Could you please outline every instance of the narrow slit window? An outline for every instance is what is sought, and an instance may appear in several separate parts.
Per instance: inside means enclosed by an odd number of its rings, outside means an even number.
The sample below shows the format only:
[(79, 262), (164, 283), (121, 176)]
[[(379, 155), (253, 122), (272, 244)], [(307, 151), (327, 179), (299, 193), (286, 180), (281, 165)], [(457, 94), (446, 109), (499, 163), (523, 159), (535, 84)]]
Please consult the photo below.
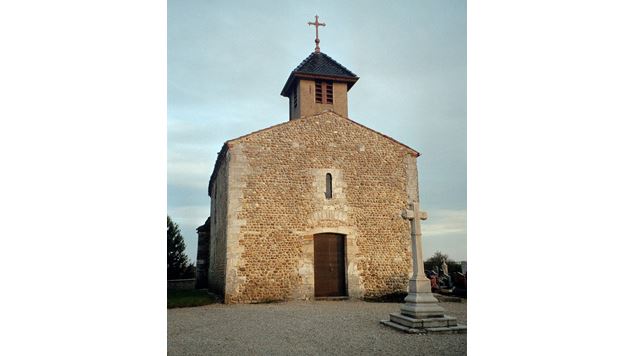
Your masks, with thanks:
[(293, 98), (294, 108), (297, 107), (297, 85), (296, 87), (293, 94)]
[(329, 173), (327, 173), (326, 176), (326, 190), (325, 195), (326, 199), (331, 199), (332, 197), (332, 175)]

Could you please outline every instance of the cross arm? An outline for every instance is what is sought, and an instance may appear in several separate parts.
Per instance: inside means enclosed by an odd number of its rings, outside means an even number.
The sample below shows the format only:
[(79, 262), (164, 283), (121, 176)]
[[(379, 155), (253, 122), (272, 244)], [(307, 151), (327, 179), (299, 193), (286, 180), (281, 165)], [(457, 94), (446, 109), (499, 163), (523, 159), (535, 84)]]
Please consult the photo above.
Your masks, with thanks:
[[(408, 209), (407, 210), (403, 210), (401, 216), (403, 217), (402, 218), (410, 220), (415, 219), (415, 211)], [(429, 213), (420, 211), (418, 215), (418, 218), (421, 220), (427, 220), (428, 216), (428, 214)]]
[(414, 211), (412, 210), (403, 210), (401, 216), (403, 217), (401, 218), (407, 219), (409, 220), (414, 219)]

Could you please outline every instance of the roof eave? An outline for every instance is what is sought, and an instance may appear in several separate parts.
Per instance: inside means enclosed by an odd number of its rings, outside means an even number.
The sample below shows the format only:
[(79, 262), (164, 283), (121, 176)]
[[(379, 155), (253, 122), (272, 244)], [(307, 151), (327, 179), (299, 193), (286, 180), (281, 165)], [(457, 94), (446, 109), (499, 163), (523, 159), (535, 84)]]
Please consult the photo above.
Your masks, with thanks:
[(226, 153), (229, 147), (228, 142), (225, 142), (221, 150), (218, 154), (214, 167), (213, 172), (210, 178), (208, 185), (208, 195), (211, 199), (212, 195), (211, 193), (212, 189), (212, 185), (214, 182), (218, 173), (221, 164), (224, 160), (226, 155)]
[(356, 75), (355, 77), (343, 76), (327, 75), (294, 71), (290, 75), (285, 84), (281, 92), (281, 96), (289, 97), (291, 88), (296, 79), (316, 79), (331, 80), (339, 82), (347, 82), (347, 90), (350, 90), (355, 83), (360, 79)]

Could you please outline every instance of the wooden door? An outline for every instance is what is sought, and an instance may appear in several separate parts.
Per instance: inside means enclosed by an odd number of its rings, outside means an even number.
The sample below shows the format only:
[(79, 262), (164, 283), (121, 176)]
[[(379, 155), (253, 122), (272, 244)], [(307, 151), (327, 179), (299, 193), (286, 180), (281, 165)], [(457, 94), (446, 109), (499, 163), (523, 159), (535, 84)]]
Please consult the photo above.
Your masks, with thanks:
[(318, 234), (314, 236), (314, 270), (315, 292), (315, 297), (329, 297), (346, 296), (345, 277), (345, 263), (344, 236), (336, 234)]

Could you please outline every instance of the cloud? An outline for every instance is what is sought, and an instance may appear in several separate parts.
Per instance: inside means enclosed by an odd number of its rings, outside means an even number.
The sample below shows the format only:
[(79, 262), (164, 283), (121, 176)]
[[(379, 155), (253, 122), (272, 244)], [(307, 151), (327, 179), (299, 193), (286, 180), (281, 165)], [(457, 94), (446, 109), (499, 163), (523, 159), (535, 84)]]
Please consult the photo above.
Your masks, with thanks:
[(206, 194), (208, 181), (213, 169), (214, 162), (207, 161), (200, 159), (202, 160), (196, 161), (186, 160), (168, 161), (168, 179), (169, 185), (180, 187), (197, 188), (201, 190), (201, 194)]
[(168, 214), (176, 224), (178, 224), (185, 242), (186, 246), (185, 252), (188, 256), (190, 261), (194, 263), (196, 259), (198, 244), (198, 237), (196, 232), (196, 228), (204, 223), (209, 214), (209, 210), (210, 208), (208, 204), (202, 205), (192, 205), (176, 207), (168, 207)]
[(187, 226), (196, 228), (204, 223), (206, 219), (209, 215), (210, 206), (206, 204), (204, 205), (196, 205), (182, 206), (168, 209), (168, 213), (175, 222), (180, 226)]
[(459, 261), (467, 260), (467, 232), (466, 225), (467, 215), (465, 209), (429, 209), (429, 218), (422, 223), (422, 228), (424, 252), (424, 258), (426, 259), (432, 256), (435, 251), (439, 251), (448, 255), (452, 259)]
[(453, 234), (466, 234), (467, 232), (466, 226), (467, 212), (465, 209), (458, 210), (442, 209), (437, 210), (431, 210), (429, 213), (429, 218), (422, 225), (422, 230), (424, 237), (434, 237)]

